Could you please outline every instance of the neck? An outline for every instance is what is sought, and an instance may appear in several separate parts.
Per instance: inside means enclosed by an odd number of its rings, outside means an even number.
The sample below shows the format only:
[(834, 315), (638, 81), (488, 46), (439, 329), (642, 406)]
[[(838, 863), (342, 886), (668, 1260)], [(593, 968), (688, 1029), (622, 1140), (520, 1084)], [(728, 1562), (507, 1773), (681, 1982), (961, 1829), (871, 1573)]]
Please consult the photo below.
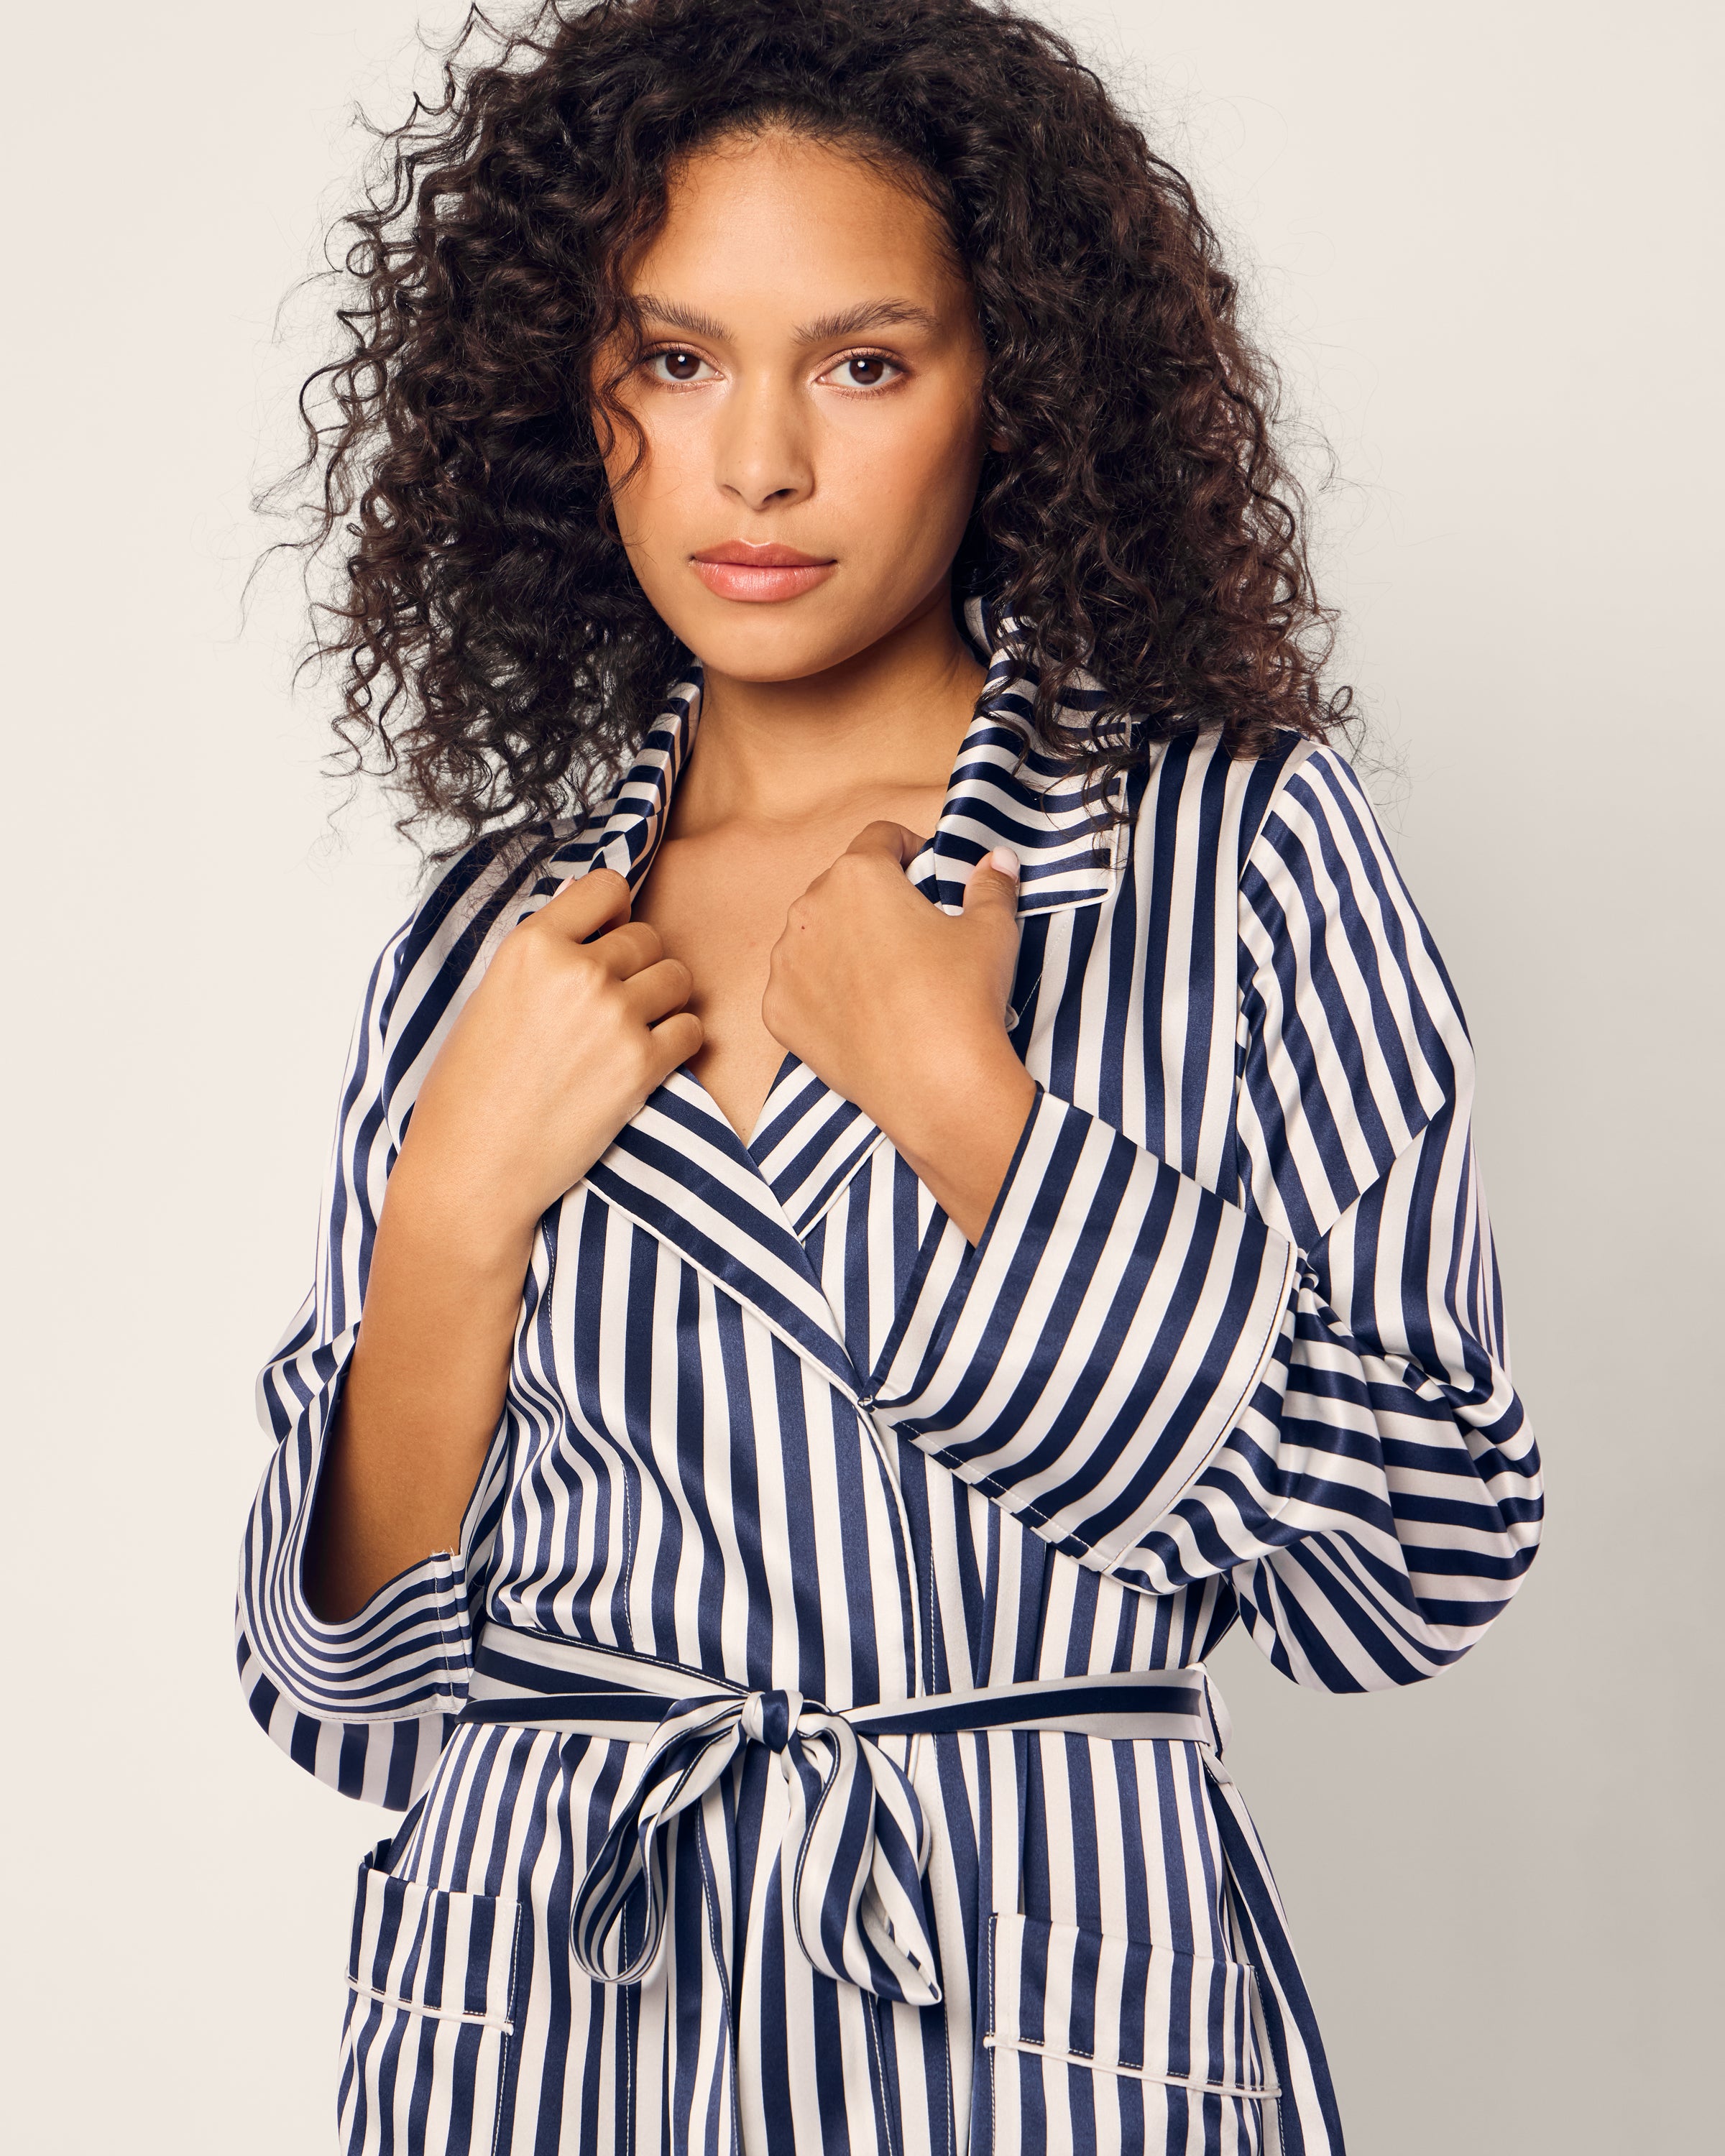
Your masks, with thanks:
[(865, 651), (817, 675), (788, 681), (747, 681), (706, 668), (696, 750), (678, 787), (675, 823), (684, 837), (732, 820), (799, 821), (839, 805), (849, 797), (887, 788), (945, 787), (985, 676), (953, 624), (948, 595), (943, 589), (913, 616)]

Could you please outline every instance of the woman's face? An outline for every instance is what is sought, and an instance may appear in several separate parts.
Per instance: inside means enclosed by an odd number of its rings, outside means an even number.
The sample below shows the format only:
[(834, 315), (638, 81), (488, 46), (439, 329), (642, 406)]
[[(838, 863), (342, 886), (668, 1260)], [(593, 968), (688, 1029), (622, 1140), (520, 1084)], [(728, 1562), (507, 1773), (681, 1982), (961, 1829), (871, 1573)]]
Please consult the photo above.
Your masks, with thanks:
[(690, 159), (675, 178), (663, 226), (629, 270), (628, 284), (641, 309), (646, 353), (616, 394), (644, 436), (645, 461), (625, 480), (634, 445), (619, 429), (608, 466), (623, 544), (649, 603), (711, 670), (748, 681), (793, 681), (839, 665), (947, 599), (949, 570), (974, 500), (980, 465), (983, 349), (971, 296), (933, 210), (850, 153), (783, 132), (716, 144)]

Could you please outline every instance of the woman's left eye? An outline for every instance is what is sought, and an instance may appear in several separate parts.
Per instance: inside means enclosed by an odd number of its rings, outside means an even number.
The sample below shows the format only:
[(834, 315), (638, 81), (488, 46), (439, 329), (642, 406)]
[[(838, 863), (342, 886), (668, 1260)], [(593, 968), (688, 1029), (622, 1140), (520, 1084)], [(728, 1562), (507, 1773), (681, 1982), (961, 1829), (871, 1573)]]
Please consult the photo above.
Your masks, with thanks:
[(879, 353), (857, 353), (846, 356), (829, 370), (829, 375), (837, 378), (838, 386), (855, 388), (872, 388), (881, 386), (886, 380), (903, 372), (895, 362)]

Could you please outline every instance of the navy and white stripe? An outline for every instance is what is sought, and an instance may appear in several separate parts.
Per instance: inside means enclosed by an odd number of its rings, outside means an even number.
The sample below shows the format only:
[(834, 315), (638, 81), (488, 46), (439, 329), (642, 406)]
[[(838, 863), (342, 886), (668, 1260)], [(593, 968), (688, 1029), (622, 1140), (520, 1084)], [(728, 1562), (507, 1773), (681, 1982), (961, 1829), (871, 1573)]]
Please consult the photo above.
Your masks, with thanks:
[[(1129, 784), (1130, 822), (1100, 847), (1081, 786), (1023, 734), (1029, 689), (998, 654), (933, 837), (909, 871), (931, 899), (954, 905), (970, 865), (999, 842), (1024, 860), (1014, 1041), (1041, 1090), (984, 1239), (972, 1250), (871, 1122), (788, 1058), (746, 1144), (688, 1075), (675, 1074), (540, 1225), (524, 1290), (504, 1414), (456, 1548), (409, 1569), (343, 1625), (311, 1614), (299, 1572), (325, 1438), (361, 1318), (375, 1218), (418, 1085), (501, 938), (569, 879), (602, 862), (640, 882), (699, 720), (699, 680), (679, 685), (619, 790), (588, 819), (480, 841), (454, 863), (382, 954), (365, 993), (341, 1102), (313, 1292), (260, 1378), (260, 1413), (277, 1443), (245, 1538), (239, 1656), (253, 1712), (300, 1763), (341, 1789), (409, 1813), (361, 1877), (340, 2101), (347, 2150), (656, 2150), (916, 2156), (975, 2150), (1337, 2151), (1342, 2138), (1321, 2047), (1262, 1848), (1213, 1744), (1179, 1735), (895, 1722), (902, 1702), (1197, 1664), (1236, 1619), (1287, 1676), (1335, 1691), (1413, 1681), (1465, 1652), (1515, 1590), (1538, 1533), (1538, 1455), (1508, 1374), (1498, 1283), (1469, 1126), (1472, 1059), (1455, 997), (1354, 777), (1331, 749), (1291, 739), (1253, 761), (1182, 737)], [(521, 1642), (703, 1676), (708, 1715), (670, 1733), (708, 1779), (652, 1816), (660, 1723), (609, 1728), (485, 1708), (487, 1660)], [(891, 1815), (873, 1918), (784, 1886), (781, 1851), (825, 1845), (795, 1814), (875, 1707), (868, 1774)], [(870, 1851), (848, 1846), (825, 1880), (870, 1877)], [(609, 1845), (615, 1893), (582, 1891)], [(579, 1960), (571, 1924), (603, 1905)]]

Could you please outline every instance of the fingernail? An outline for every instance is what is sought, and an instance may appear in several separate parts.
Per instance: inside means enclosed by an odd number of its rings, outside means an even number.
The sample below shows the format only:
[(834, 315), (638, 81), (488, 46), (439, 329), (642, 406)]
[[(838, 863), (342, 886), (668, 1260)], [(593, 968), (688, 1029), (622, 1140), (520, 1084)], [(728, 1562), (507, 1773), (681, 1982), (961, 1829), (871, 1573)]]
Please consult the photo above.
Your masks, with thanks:
[(988, 865), (998, 873), (1016, 882), (1019, 875), (1019, 863), (1016, 854), (1009, 848), (998, 847), (991, 850), (987, 858)]

